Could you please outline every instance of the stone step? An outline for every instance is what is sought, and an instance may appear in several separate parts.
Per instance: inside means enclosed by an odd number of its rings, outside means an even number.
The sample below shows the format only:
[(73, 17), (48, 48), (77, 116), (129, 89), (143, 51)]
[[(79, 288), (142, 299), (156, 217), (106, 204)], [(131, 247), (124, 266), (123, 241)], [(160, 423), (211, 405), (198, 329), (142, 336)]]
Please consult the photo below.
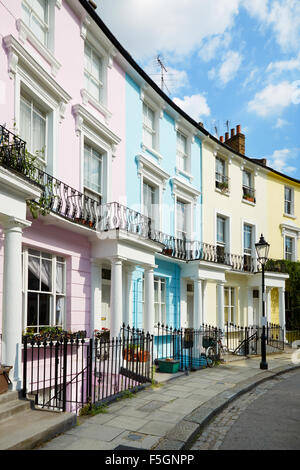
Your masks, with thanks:
[(2, 403), (6, 403), (15, 400), (19, 397), (19, 392), (17, 391), (7, 391), (6, 393), (0, 394), (0, 406)]
[(17, 398), (17, 399), (11, 401), (5, 402), (0, 404), (0, 422), (2, 425), (2, 421), (12, 416), (23, 412), (31, 408), (32, 403), (28, 400), (22, 400)]
[(42, 411), (33, 409), (29, 409), (2, 421), (1, 420), (0, 431), (0, 450), (29, 450), (34, 448), (49, 440), (58, 434), (65, 432), (76, 424), (77, 418), (75, 414), (59, 412)]

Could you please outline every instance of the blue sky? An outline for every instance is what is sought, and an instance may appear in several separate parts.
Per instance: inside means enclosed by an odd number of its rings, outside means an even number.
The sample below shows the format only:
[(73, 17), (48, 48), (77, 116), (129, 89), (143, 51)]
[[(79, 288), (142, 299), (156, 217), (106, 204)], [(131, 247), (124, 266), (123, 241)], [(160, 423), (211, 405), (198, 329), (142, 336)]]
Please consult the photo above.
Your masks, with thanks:
[(160, 81), (159, 69), (155, 59), (159, 53), (167, 69), (165, 92), (183, 109), (195, 119), (204, 123), (205, 129), (214, 134), (216, 126), (219, 136), (227, 132), (226, 121), (229, 121), (229, 129), (239, 124), (246, 136), (246, 155), (255, 158), (267, 158), (269, 166), (300, 180), (300, 0), (97, 0), (98, 6), (97, 12), (121, 43), (154, 80)]

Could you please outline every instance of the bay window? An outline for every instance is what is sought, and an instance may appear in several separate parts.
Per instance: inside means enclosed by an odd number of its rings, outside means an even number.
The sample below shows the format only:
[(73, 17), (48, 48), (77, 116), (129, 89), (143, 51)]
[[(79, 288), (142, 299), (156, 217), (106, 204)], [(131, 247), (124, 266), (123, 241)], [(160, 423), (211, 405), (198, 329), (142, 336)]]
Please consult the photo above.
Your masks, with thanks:
[(66, 277), (66, 264), (64, 258), (47, 253), (25, 248), (23, 252), (24, 294), (24, 326), (33, 330), (36, 334), (42, 329), (47, 327), (54, 326), (64, 328), (65, 320)]

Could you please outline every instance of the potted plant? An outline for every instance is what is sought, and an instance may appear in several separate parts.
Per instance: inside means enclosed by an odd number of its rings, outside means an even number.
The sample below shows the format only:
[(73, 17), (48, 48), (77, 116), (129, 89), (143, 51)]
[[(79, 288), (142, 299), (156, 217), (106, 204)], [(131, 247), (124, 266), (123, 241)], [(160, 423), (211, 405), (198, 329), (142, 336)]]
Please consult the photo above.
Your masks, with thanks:
[(8, 386), (11, 382), (9, 378), (9, 373), (12, 368), (12, 366), (1, 365), (0, 363), (0, 394), (2, 394), (8, 391)]
[(165, 359), (158, 359), (159, 372), (168, 373), (174, 373), (178, 372), (180, 363), (180, 361), (175, 359), (169, 358)]
[(124, 359), (129, 362), (137, 362), (138, 360), (138, 354), (139, 350), (137, 345), (135, 344), (129, 344), (128, 347), (123, 349), (123, 359)]
[(110, 338), (110, 330), (108, 328), (104, 328), (104, 327), (100, 330), (96, 329), (94, 330), (94, 334), (95, 338), (100, 340), (101, 341), (108, 341)]
[(138, 352), (138, 357), (137, 355), (138, 362), (145, 362), (143, 363), (150, 361), (151, 356), (149, 351), (145, 350), (141, 350), (139, 351)]

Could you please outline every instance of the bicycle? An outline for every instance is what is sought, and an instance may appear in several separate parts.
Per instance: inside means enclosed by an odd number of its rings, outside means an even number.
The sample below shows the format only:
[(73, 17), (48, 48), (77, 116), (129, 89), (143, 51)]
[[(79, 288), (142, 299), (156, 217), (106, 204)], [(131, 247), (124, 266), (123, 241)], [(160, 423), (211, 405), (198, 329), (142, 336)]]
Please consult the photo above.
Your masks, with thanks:
[(205, 358), (207, 367), (211, 367), (210, 368), (214, 367), (220, 356), (219, 353), (219, 343), (217, 339), (213, 337), (205, 336), (204, 336), (202, 341), (202, 345), (206, 352), (200, 355), (204, 358)]

